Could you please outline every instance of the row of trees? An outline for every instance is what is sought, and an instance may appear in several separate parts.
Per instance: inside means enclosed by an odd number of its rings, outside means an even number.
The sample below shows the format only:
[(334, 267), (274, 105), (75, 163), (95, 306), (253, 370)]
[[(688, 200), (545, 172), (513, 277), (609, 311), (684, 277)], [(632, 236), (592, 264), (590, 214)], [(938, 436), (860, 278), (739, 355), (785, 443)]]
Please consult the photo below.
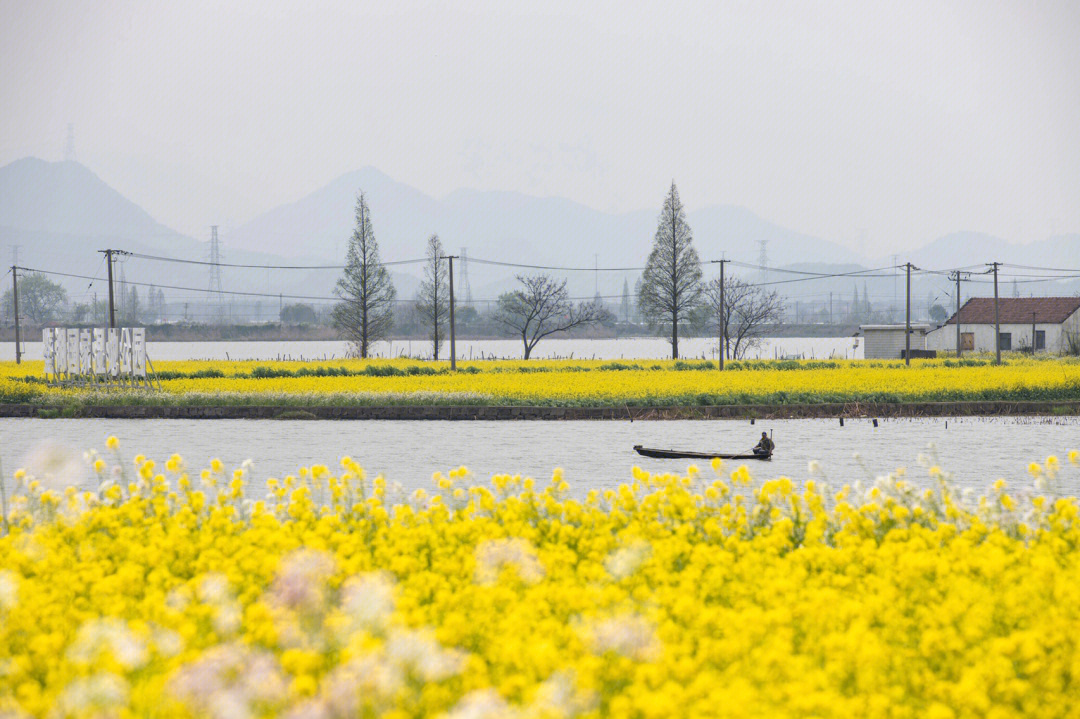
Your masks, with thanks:
[[(673, 182), (659, 219), (653, 247), (637, 290), (637, 306), (652, 327), (669, 332), (673, 358), (678, 358), (680, 327), (709, 327), (724, 339), (724, 357), (740, 357), (759, 340), (764, 327), (781, 321), (784, 303), (778, 294), (735, 278), (703, 280), (702, 268), (676, 187)], [(350, 340), (358, 357), (368, 357), (375, 342), (389, 338), (397, 295), (390, 275), (381, 259), (364, 193), (359, 194), (355, 208), (356, 226), (348, 245), (345, 270), (335, 289), (342, 302), (334, 309), (334, 323)], [(525, 359), (529, 358), (538, 343), (549, 335), (612, 320), (612, 316), (599, 299), (573, 303), (566, 288), (567, 282), (543, 273), (518, 275), (519, 288), (499, 296), (493, 318), (522, 340)], [(445, 250), (437, 234), (427, 240), (424, 276), (416, 300), (417, 312), (427, 329), (435, 360), (446, 337), (450, 310), (449, 269)], [(629, 300), (628, 292), (624, 292), (624, 306)]]
[[(107, 302), (103, 300), (70, 303), (66, 289), (41, 273), (20, 274), (18, 279), (20, 319), (39, 326), (52, 322), (69, 321), (77, 324), (107, 321)], [(165, 298), (162, 290), (151, 286), (146, 291), (144, 304), (136, 286), (125, 287), (121, 285), (117, 291), (116, 305), (117, 319), (122, 324), (133, 324), (146, 321), (155, 322), (165, 317)], [(6, 319), (14, 319), (13, 289), (7, 289), (0, 297), (0, 316)]]
[[(365, 196), (360, 192), (355, 209), (356, 225), (348, 245), (345, 270), (334, 291), (343, 301), (334, 309), (334, 323), (352, 342), (355, 354), (363, 358), (369, 357), (373, 343), (389, 338), (393, 323), (393, 315), (397, 294), (386, 267), (381, 260)], [(565, 280), (559, 281), (545, 274), (518, 275), (520, 288), (499, 297), (494, 315), (494, 319), (522, 339), (525, 358), (529, 358), (539, 341), (552, 334), (605, 321), (610, 315), (599, 302), (583, 302), (576, 305), (569, 299)], [(450, 308), (450, 282), (448, 257), (438, 235), (433, 234), (427, 242), (424, 275), (416, 300), (417, 312), (426, 326), (436, 361), (448, 331)]]

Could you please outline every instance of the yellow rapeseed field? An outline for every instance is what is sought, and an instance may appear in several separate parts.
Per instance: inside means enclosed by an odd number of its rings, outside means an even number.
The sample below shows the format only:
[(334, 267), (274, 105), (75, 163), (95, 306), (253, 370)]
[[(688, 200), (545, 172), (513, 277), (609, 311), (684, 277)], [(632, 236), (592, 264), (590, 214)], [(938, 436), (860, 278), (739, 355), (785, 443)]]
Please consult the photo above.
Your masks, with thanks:
[(125, 461), (114, 437), (104, 453), (89, 455), (101, 482), (96, 492), (50, 489), (19, 470), (0, 537), (0, 715), (47, 717), (834, 717), (987, 718), (1076, 716), (1080, 690), (1080, 520), (1077, 499), (1060, 496), (1059, 486), (1075, 486), (1077, 451), (1030, 466), (1036, 487), (1015, 492), (999, 482), (973, 503), (954, 494), (943, 471), (933, 466), (922, 490), (899, 472), (866, 489), (752, 480), (745, 467), (690, 468), (686, 476), (651, 476), (639, 469), (619, 490), (572, 495), (558, 470), (543, 484), (508, 475), (477, 485), (463, 469), (434, 476), (431, 491), (401, 495), (381, 477), (370, 478), (348, 457), (252, 488), (247, 466), (189, 471), (182, 458)]
[(162, 394), (85, 388), (54, 388), (36, 380), (42, 375), (41, 362), (0, 363), (0, 401), (48, 403), (321, 404), (500, 404), (582, 406), (637, 406), (839, 402), (855, 401), (1046, 400), (1080, 399), (1080, 362), (1072, 359), (1012, 359), (1000, 367), (984, 361), (917, 360), (908, 368), (901, 362), (859, 361), (798, 361), (733, 363), (722, 373), (709, 363), (658, 361), (616, 362), (586, 361), (492, 361), (461, 363), (458, 372), (451, 373), (445, 363), (392, 360), (317, 362), (158, 362)]

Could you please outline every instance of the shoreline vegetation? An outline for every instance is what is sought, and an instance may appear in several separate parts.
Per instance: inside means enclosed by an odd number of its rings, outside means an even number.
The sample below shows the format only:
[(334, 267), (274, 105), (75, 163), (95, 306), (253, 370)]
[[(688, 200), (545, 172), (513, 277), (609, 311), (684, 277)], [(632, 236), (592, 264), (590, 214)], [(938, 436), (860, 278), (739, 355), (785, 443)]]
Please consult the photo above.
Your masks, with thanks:
[(1011, 356), (999, 367), (988, 358), (915, 360), (910, 368), (897, 361), (857, 360), (730, 361), (722, 373), (712, 361), (637, 361), (555, 360), (462, 362), (454, 373), (446, 362), (420, 362), (412, 360), (344, 360), (323, 362), (183, 361), (156, 363), (158, 390), (140, 390), (96, 384), (51, 385), (45, 381), (42, 362), (0, 363), (0, 416), (227, 417), (273, 418), (288, 412), (322, 418), (461, 419), (623, 419), (731, 417), (934, 416), (1015, 414), (1080, 414), (1080, 360), (1073, 358), (1038, 358)]
[[(347, 341), (340, 331), (329, 325), (280, 323), (217, 325), (172, 322), (146, 325), (147, 342), (253, 341)], [(849, 337), (859, 330), (859, 323), (786, 323), (766, 327), (763, 339), (790, 338), (818, 338)], [(656, 333), (645, 324), (620, 322), (612, 327), (603, 326), (553, 335), (551, 339), (599, 339), (656, 338)], [(469, 331), (459, 327), (456, 339), (464, 341), (515, 340), (516, 337), (490, 331)], [(26, 325), (22, 331), (23, 343), (40, 341), (42, 328), (38, 325)], [(422, 332), (393, 334), (389, 340), (424, 342), (430, 339)], [(14, 326), (0, 326), (0, 342), (14, 342)], [(88, 329), (97, 326), (92, 324), (80, 325), (71, 325)]]

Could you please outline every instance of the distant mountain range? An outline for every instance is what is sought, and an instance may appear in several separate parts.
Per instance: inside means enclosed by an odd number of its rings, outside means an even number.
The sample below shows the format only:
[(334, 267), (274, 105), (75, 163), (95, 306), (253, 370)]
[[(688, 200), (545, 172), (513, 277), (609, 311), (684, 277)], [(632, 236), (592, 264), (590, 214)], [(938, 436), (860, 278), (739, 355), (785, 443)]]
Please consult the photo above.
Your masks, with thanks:
[[(470, 257), (501, 261), (522, 259), (537, 264), (587, 266), (631, 266), (642, 263), (650, 250), (659, 209), (616, 214), (602, 212), (562, 198), (529, 196), (511, 192), (458, 190), (441, 199), (433, 198), (368, 166), (342, 176), (304, 198), (269, 211), (231, 232), (226, 239), (230, 246), (289, 254), (303, 250), (338, 257), (353, 227), (353, 210), (358, 192), (363, 190), (371, 207), (375, 233), (387, 258), (399, 259), (418, 256), (431, 233), (438, 233), (449, 248), (467, 247)], [(755, 263), (759, 253), (758, 240), (768, 240), (768, 254), (786, 261), (861, 262), (863, 257), (836, 243), (779, 227), (738, 206), (714, 206), (686, 213), (702, 260), (728, 258)]]
[[(608, 214), (562, 198), (529, 196), (510, 192), (459, 190), (437, 200), (368, 166), (342, 176), (297, 201), (274, 208), (221, 237), (226, 262), (245, 264), (335, 264), (343, 262), (345, 244), (354, 226), (353, 211), (358, 191), (365, 191), (385, 261), (420, 258), (428, 235), (438, 233), (449, 251), (466, 249), (471, 259), (573, 267), (636, 267), (643, 264), (650, 249), (659, 209)], [(97, 251), (107, 247), (191, 260), (207, 260), (210, 243), (190, 238), (164, 226), (81, 164), (25, 158), (0, 168), (0, 245), (20, 245), (20, 265), (103, 278), (103, 264)], [(720, 205), (686, 213), (702, 260), (728, 259), (755, 266), (759, 260), (759, 241), (766, 241), (770, 265), (814, 271), (849, 271), (863, 267), (892, 265), (892, 258), (873, 259), (834, 242), (778, 226), (741, 207)], [(1065, 235), (1023, 245), (973, 231), (944, 236), (899, 258), (929, 270), (971, 265), (978, 269), (991, 260), (1034, 266), (1076, 266), (1080, 261), (1080, 234)], [(337, 271), (249, 270), (222, 268), (226, 290), (330, 296)], [(193, 289), (165, 291), (170, 300), (202, 301), (210, 270), (204, 265), (168, 264), (133, 258), (124, 265), (125, 279)], [(777, 286), (783, 294), (822, 304), (831, 293), (863, 292), (865, 280), (845, 277), (833, 280)], [(470, 262), (471, 290), (477, 298), (493, 297), (512, 285), (516, 269)], [(601, 273), (598, 281), (591, 272), (569, 272), (571, 291), (583, 295), (620, 293), (625, 279), (632, 287), (636, 272)], [(401, 298), (412, 298), (418, 284), (419, 266), (395, 267), (394, 278)], [(67, 277), (64, 281), (74, 299), (83, 301), (105, 283)], [(894, 280), (888, 279), (888, 290), (871, 288), (871, 298), (895, 300)], [(733, 274), (761, 278), (757, 269), (734, 266)], [(940, 282), (925, 281), (918, 291), (934, 293)]]

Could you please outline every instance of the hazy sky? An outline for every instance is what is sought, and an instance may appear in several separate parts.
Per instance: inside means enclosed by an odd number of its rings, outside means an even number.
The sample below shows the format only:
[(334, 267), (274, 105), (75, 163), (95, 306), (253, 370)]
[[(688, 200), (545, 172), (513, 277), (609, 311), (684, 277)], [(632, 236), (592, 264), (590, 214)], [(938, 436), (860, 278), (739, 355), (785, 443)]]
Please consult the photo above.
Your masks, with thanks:
[(559, 196), (605, 210), (658, 209), (672, 177), (689, 207), (737, 203), (789, 228), (839, 240), (870, 255), (911, 247), (956, 230), (980, 230), (1020, 242), (1080, 229), (1080, 2), (703, 2), (698, 4), (601, 2), (466, 4), (383, 2), (69, 2), (0, 0), (0, 165), (26, 155), (61, 159), (68, 122), (75, 124), (77, 158), (164, 223), (202, 239), (208, 224), (234, 225), (317, 188), (343, 173), (368, 164), (437, 197), (461, 186)]

